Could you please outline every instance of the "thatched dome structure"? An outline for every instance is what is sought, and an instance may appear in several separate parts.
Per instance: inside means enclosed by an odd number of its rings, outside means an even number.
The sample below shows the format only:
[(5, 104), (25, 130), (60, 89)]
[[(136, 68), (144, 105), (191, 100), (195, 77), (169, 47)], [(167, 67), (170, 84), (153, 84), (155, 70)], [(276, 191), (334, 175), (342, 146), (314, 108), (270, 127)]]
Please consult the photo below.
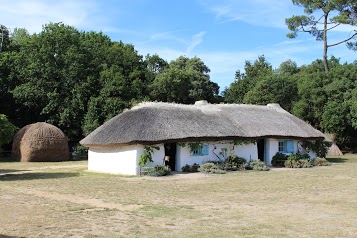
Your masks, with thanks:
[(327, 155), (332, 156), (342, 156), (343, 154), (339, 148), (336, 143), (336, 138), (334, 134), (327, 134), (326, 136), (331, 140), (332, 144), (328, 150)]
[(15, 134), (12, 147), (12, 158), (18, 161), (27, 162), (47, 162), (64, 161), (69, 159), (69, 155), (68, 140), (64, 133), (57, 127), (47, 123), (41, 122), (32, 124), (26, 126), (21, 129)]

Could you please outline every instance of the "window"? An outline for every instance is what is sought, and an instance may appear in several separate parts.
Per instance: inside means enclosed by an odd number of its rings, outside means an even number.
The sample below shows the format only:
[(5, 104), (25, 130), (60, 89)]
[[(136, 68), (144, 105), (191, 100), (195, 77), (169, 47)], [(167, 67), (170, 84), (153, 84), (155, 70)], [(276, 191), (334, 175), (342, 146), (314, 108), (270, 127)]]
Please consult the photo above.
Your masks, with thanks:
[(209, 145), (207, 144), (203, 144), (202, 147), (199, 147), (193, 150), (191, 153), (192, 156), (197, 156), (208, 155), (209, 153)]
[(280, 152), (284, 152), (285, 151), (284, 148), (284, 141), (279, 141), (278, 144), (279, 142), (278, 147), (278, 151)]
[(279, 141), (278, 144), (278, 151), (282, 153), (294, 153), (294, 142), (290, 140), (285, 140), (287, 141)]

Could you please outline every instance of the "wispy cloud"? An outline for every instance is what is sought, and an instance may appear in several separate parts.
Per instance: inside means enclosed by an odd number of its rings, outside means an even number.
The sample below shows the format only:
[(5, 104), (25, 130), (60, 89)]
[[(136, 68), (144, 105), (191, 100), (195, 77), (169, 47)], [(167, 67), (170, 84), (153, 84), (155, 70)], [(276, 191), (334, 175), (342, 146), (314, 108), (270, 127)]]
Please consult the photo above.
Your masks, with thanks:
[(1, 24), (5, 25), (11, 29), (18, 27), (26, 28), (31, 33), (42, 31), (42, 25), (51, 22), (61, 22), (81, 28), (89, 28), (92, 30), (101, 30), (99, 26), (105, 21), (104, 16), (100, 17), (96, 15), (98, 7), (97, 1), (93, 0), (81, 0), (77, 1), (67, 0), (56, 0), (58, 1), (51, 0), (47, 1), (35, 0), (30, 1), (24, 0), (20, 0), (16, 1), (1, 1), (0, 18)]
[(235, 21), (241, 21), (252, 25), (261, 26), (281, 27), (285, 27), (285, 18), (292, 16), (291, 5), (292, 3), (289, 1), (276, 1), (273, 3), (267, 0), (254, 0), (246, 1), (224, 0), (220, 1), (210, 0), (200, 0), (201, 5), (209, 11), (215, 15), (217, 21), (220, 23)]
[(161, 40), (168, 41), (174, 41), (182, 44), (186, 44), (186, 40), (184, 40), (180, 33), (187, 31), (189, 31), (189, 29), (181, 29), (179, 30), (167, 31), (163, 32), (155, 33), (150, 36), (150, 40), (153, 41), (163, 41)]
[(199, 45), (202, 41), (203, 38), (206, 33), (205, 31), (203, 31), (199, 32), (199, 33), (192, 36), (192, 40), (187, 49), (186, 52), (189, 54), (193, 51), (195, 47)]

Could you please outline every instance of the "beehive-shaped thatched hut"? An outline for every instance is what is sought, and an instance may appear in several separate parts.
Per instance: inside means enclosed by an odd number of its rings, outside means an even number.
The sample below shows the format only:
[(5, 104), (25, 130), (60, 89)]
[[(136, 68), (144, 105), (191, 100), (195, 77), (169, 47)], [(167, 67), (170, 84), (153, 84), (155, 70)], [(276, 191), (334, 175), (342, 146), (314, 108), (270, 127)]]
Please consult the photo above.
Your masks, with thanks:
[(12, 158), (18, 161), (27, 162), (49, 162), (64, 161), (69, 159), (69, 155), (68, 140), (64, 133), (57, 127), (47, 123), (41, 122), (32, 124), (26, 126), (21, 129), (15, 134), (12, 147)]
[(343, 155), (343, 154), (339, 148), (336, 143), (336, 136), (333, 134), (327, 134), (327, 137), (331, 140), (332, 144), (328, 150), (327, 155), (334, 156), (339, 156)]

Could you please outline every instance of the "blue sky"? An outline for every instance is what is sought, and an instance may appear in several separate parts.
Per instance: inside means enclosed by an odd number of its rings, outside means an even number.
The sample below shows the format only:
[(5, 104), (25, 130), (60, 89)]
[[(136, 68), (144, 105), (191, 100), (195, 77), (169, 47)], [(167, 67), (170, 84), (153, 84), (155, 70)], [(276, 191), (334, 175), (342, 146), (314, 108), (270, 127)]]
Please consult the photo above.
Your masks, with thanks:
[[(43, 24), (50, 22), (62, 22), (82, 30), (102, 31), (113, 40), (133, 44), (141, 55), (156, 54), (169, 61), (177, 58), (181, 55), (192, 57), (196, 56), (202, 59), (211, 70), (211, 80), (218, 83), (222, 90), (234, 80), (235, 71), (244, 69), (245, 60), (254, 60), (260, 55), (264, 54), (267, 60), (276, 69), (282, 61), (289, 59), (295, 61), (299, 65), (308, 64), (322, 56), (322, 42), (317, 42), (310, 35), (302, 34), (295, 39), (290, 39), (285, 36), (288, 32), (285, 22), (285, 18), (303, 13), (303, 9), (293, 5), (290, 0), (279, 1), (259, 0), (167, 0), (82, 0), (0, 0), (0, 23), (12, 29), (16, 27), (26, 28), (31, 33), (40, 32)], [(351, 62), (355, 60), (357, 53), (349, 50), (343, 45), (329, 49), (329, 56), (341, 57), (341, 62)], [(353, 28), (343, 27), (337, 29), (329, 35), (331, 43), (350, 35)]]

